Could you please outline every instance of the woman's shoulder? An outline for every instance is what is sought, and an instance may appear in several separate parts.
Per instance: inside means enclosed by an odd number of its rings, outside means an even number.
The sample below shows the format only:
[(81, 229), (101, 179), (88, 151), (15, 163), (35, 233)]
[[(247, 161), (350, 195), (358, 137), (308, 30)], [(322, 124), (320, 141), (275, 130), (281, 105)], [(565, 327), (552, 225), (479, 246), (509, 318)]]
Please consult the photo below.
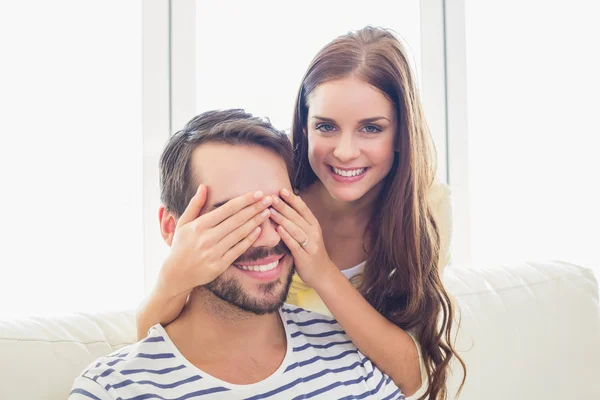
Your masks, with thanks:
[(287, 303), (304, 309), (310, 311), (329, 316), (331, 316), (330, 312), (323, 302), (318, 294), (301, 280), (301, 278), (296, 274), (294, 274), (286, 302)]

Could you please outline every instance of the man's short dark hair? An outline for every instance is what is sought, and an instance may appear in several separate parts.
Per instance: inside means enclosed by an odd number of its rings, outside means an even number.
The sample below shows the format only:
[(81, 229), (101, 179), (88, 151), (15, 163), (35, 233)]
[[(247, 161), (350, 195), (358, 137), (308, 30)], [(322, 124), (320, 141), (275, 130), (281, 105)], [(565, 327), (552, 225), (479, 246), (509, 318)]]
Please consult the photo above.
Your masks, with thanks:
[(291, 183), (293, 178), (292, 145), (285, 132), (277, 130), (268, 119), (255, 117), (241, 109), (207, 111), (197, 116), (186, 124), (184, 128), (173, 135), (167, 143), (160, 160), (160, 172), (161, 200), (167, 209), (179, 216), (183, 213), (189, 202), (196, 191), (197, 187), (202, 182), (192, 182), (191, 157), (194, 149), (204, 143), (220, 143), (232, 145), (245, 145), (262, 147), (274, 152), (284, 160)]

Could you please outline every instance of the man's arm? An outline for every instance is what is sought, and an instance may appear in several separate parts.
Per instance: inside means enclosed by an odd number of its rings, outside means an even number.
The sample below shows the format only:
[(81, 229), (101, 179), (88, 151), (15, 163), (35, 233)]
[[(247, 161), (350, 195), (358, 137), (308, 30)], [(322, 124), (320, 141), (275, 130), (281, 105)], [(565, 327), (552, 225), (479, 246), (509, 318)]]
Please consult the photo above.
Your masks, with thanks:
[(75, 380), (71, 391), (69, 395), (68, 400), (114, 400), (113, 398), (100, 384), (93, 380), (84, 376), (78, 376)]

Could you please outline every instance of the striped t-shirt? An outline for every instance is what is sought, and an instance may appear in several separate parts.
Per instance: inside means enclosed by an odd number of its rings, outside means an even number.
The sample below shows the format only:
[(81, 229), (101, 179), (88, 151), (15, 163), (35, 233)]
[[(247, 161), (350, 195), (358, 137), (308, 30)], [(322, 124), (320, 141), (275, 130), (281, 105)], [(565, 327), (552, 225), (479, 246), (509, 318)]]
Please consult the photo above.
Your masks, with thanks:
[(272, 375), (257, 383), (245, 385), (232, 384), (211, 376), (193, 365), (182, 356), (163, 328), (159, 324), (150, 329), (148, 337), (140, 342), (121, 349), (92, 363), (75, 381), (70, 395), (69, 400), (94, 399), (252, 399), (288, 400), (293, 399), (406, 399), (390, 378), (382, 372), (354, 346), (341, 327), (334, 319), (287, 304), (280, 311), (287, 338), (287, 352), (281, 365)]

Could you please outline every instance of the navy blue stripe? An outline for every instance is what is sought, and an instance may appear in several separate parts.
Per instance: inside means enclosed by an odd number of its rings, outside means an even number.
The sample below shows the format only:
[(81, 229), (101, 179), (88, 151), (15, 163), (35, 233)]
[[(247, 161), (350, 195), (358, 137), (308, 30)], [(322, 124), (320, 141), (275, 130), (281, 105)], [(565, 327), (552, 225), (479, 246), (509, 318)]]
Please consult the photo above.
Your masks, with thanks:
[(80, 394), (88, 398), (95, 400), (101, 400), (101, 399), (89, 392), (85, 390), (81, 389), (74, 389), (70, 392), (69, 396), (70, 396), (74, 394)]
[[(309, 393), (298, 396), (293, 399), (294, 400), (305, 399), (313, 397), (329, 391), (336, 388), (340, 386), (349, 386), (357, 384), (366, 381), (365, 377), (361, 376), (357, 378), (343, 382), (339, 381), (331, 384), (322, 388)], [(366, 394), (374, 394), (372, 390)], [(355, 398), (355, 396), (351, 396), (348, 398)]]
[(352, 370), (359, 366), (363, 366), (369, 360), (365, 358), (362, 362), (358, 361), (349, 366), (332, 369), (325, 369), (317, 373), (308, 376), (304, 378), (299, 378), (285, 385), (273, 390), (257, 395), (250, 397), (244, 400), (255, 400), (264, 399), (280, 393), (285, 391), (298, 385), (298, 384), (305, 383), (323, 376), (330, 373), (339, 373)]
[(382, 374), (382, 377), (375, 389), (373, 389), (372, 394), (378, 393), (381, 388), (382, 385), (385, 379), (385, 375)]
[(157, 336), (159, 337), (149, 337), (143, 340), (142, 343), (150, 343), (159, 342), (163, 342), (165, 341), (163, 337), (161, 336)]
[(331, 324), (335, 324), (338, 322), (334, 319), (310, 319), (312, 320), (305, 321), (301, 321), (297, 322), (292, 320), (287, 320), (287, 324), (290, 325), (290, 324), (294, 324), (298, 326), (306, 326), (313, 325), (319, 323)]
[(297, 314), (301, 312), (305, 312), (310, 313), (310, 312), (301, 308), (297, 308), (293, 310), (291, 309), (285, 308), (281, 308), (282, 312), (288, 313)]
[(199, 396), (203, 396), (209, 394), (227, 391), (229, 391), (229, 389), (222, 387), (217, 387), (213, 388), (207, 389), (196, 391), (197, 392), (188, 393), (180, 397), (174, 398), (165, 398), (159, 395), (155, 394), (145, 394), (122, 400), (140, 400), (149, 399), (172, 400), (183, 400), (194, 397)]
[(345, 334), (345, 330), (338, 330), (336, 331), (328, 331), (314, 334), (306, 333), (299, 331), (292, 333), (291, 336), (293, 338), (303, 335), (307, 337), (326, 337), (331, 336), (337, 334)]
[[(374, 395), (378, 392), (381, 384), (381, 381), (380, 384), (378, 388), (373, 390), (369, 390), (359, 395), (352, 395), (339, 399), (339, 400), (360, 399), (366, 398), (366, 397)], [(366, 377), (365, 382), (373, 376), (373, 371)], [(386, 383), (386, 384), (389, 383), (389, 379)], [(399, 392), (399, 390), (398, 389), (395, 393)]]
[(153, 382), (154, 381), (144, 380), (135, 382), (129, 379), (116, 384), (111, 385), (115, 389), (127, 386), (131, 384), (148, 385), (163, 389), (169, 389), (177, 387), (187, 383), (196, 381), (202, 379), (198, 374), (187, 379), (168, 384), (161, 384)]
[(350, 344), (353, 342), (349, 340), (348, 341), (334, 342), (332, 342), (322, 345), (307, 343), (301, 346), (293, 348), (293, 352), (299, 352), (308, 348), (325, 349), (332, 347), (337, 345)]
[(160, 353), (154, 354), (142, 353), (137, 353), (136, 358), (158, 359), (164, 359), (175, 358), (175, 355), (171, 353)]
[(106, 370), (99, 375), (95, 375), (92, 379), (92, 380), (97, 381), (98, 378), (101, 377), (105, 377), (109, 375), (114, 372), (114, 369), (110, 369), (110, 368)]
[[(385, 375), (384, 375), (379, 383), (375, 389), (367, 391), (357, 396), (346, 396), (339, 400), (362, 399), (368, 396), (372, 396), (376, 394), (381, 388), (381, 384)], [(400, 392), (400, 389), (396, 389), (396, 391), (390, 395), (385, 398), (390, 399), (394, 396)], [(385, 382), (386, 386), (391, 382), (392, 378), (388, 377), (388, 378)], [(404, 395), (403, 394), (396, 400), (404, 399)], [(373, 370), (369, 375), (373, 376)], [(365, 381), (369, 380), (369, 376)]]
[(106, 365), (110, 367), (115, 365), (116, 364), (120, 362), (126, 361), (126, 360), (122, 358), (118, 358), (118, 359), (108, 362)]
[(109, 357), (114, 358), (121, 358), (125, 357), (129, 355), (129, 353), (119, 353), (111, 355), (107, 356)]
[(348, 350), (337, 355), (328, 357), (316, 356), (310, 359), (299, 362), (294, 363), (287, 367), (284, 373), (292, 370), (298, 367), (302, 367), (313, 363), (320, 360), (329, 361), (338, 360), (348, 355), (353, 354), (358, 354), (358, 351), (355, 349), (351, 350)]
[(185, 368), (185, 365), (178, 365), (180, 366), (165, 368), (160, 370), (140, 369), (130, 369), (121, 371), (122, 376), (123, 375), (127, 375), (141, 373), (148, 373), (161, 375), (165, 374)]

